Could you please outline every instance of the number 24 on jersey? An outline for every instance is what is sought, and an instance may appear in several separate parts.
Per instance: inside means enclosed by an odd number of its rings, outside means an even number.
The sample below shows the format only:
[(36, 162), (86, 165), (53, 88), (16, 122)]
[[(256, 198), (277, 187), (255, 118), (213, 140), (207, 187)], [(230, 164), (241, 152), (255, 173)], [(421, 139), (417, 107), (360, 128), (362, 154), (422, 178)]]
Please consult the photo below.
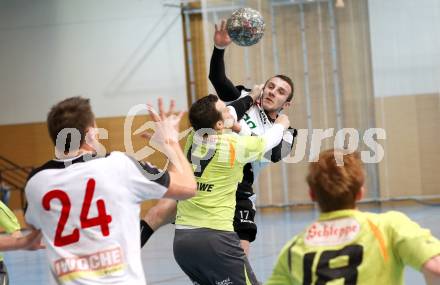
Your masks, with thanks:
[[(50, 204), (53, 199), (58, 199), (61, 203), (62, 207), (54, 238), (54, 245), (60, 247), (75, 243), (79, 241), (80, 237), (79, 229), (75, 228), (70, 234), (63, 234), (64, 229), (69, 217), (71, 206), (70, 198), (68, 194), (62, 190), (56, 189), (48, 192), (43, 196), (42, 203), (44, 209), (50, 212)], [(110, 233), (109, 226), (112, 220), (112, 216), (107, 214), (104, 200), (100, 199), (95, 202), (98, 210), (98, 216), (90, 218), (88, 216), (94, 193), (96, 183), (94, 179), (89, 179), (87, 185), (80, 216), (81, 229), (97, 226), (100, 226), (102, 235), (107, 237)]]

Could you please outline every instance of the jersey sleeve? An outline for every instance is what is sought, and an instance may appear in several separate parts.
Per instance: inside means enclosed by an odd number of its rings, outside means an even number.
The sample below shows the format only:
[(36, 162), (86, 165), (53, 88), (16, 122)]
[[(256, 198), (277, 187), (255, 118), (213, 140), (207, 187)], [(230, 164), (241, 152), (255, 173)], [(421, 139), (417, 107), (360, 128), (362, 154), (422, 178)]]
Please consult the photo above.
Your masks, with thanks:
[(224, 49), (219, 49), (215, 47), (214, 48), (210, 63), (209, 79), (214, 87), (220, 99), (227, 102), (236, 100), (240, 97), (241, 93), (239, 89), (238, 90), (226, 75), (224, 60)]
[(275, 147), (269, 151), (265, 153), (265, 158), (275, 163), (278, 162), (285, 157), (287, 157), (292, 150), (294, 144), (294, 140), (297, 135), (297, 130), (289, 127), (289, 129), (284, 132), (283, 138), (281, 142)]
[(276, 285), (295, 284), (289, 267), (289, 251), (293, 242), (291, 241), (284, 246), (279, 255), (276, 263), (273, 269), (272, 274), (268, 280), (264, 285)]
[(433, 237), (430, 231), (421, 227), (416, 223), (403, 214), (398, 212), (389, 212), (388, 215), (390, 227), (391, 227), (393, 251), (400, 257), (404, 264), (408, 265), (418, 270), (420, 270), (424, 263), (431, 258), (440, 254), (440, 242), (437, 238)]
[(147, 162), (140, 162), (127, 155), (123, 154), (125, 158), (125, 162), (123, 165), (123, 172), (128, 185), (129, 190), (133, 192), (139, 201), (162, 198), (168, 189), (170, 182), (170, 176), (168, 171), (159, 169)]
[(4, 203), (0, 201), (0, 227), (4, 229), (7, 233), (11, 233), (20, 230), (20, 225), (16, 217), (13, 213)]
[(266, 143), (263, 137), (255, 136), (237, 136), (237, 140), (235, 153), (236, 159), (239, 163), (245, 164), (249, 162), (261, 159), (265, 151), (265, 147)]

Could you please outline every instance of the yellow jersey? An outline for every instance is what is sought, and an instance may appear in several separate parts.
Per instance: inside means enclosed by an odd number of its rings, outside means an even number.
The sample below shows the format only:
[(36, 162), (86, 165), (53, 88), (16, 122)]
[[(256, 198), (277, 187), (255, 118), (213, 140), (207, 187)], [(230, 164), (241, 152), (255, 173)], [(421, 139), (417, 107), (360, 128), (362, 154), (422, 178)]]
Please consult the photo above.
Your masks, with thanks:
[(362, 212), (355, 210), (342, 210), (326, 213), (322, 213), (319, 219), (285, 245), (280, 254), (272, 274), (266, 284), (271, 285), (302, 284), (307, 285), (312, 284), (321, 285), (352, 284), (362, 285), (403, 284), (403, 274), (404, 266), (408, 265), (420, 271), (423, 264), (431, 258), (440, 254), (440, 241), (432, 236), (429, 230), (424, 229), (400, 212), (392, 211), (381, 214)]

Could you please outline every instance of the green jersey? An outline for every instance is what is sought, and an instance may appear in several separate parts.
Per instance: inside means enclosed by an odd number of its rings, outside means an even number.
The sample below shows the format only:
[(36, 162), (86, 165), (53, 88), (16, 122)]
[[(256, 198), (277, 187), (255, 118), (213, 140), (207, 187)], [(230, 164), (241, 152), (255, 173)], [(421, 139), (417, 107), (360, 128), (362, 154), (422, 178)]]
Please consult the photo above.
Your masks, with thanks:
[(356, 284), (360, 285), (379, 284), (403, 284), (403, 274), (404, 266), (409, 265), (419, 271), (426, 261), (435, 256), (440, 254), (440, 241), (433, 237), (428, 229), (423, 229), (417, 224), (401, 213), (393, 211), (382, 214), (377, 214), (362, 212), (355, 210), (343, 210), (321, 214), (320, 218), (303, 232), (296, 236), (282, 249), (272, 274), (266, 285), (305, 284)]
[[(13, 213), (4, 203), (0, 201), (0, 227), (6, 231), (8, 233), (12, 233), (21, 229), (20, 225), (16, 217)], [(0, 255), (0, 261), (2, 261), (4, 257)]]
[(197, 183), (197, 195), (189, 200), (179, 201), (177, 208), (176, 225), (181, 225), (193, 227), (201, 227), (225, 231), (233, 231), (233, 220), (236, 201), (235, 194), (238, 183), (243, 179), (243, 168), (246, 163), (254, 160), (261, 159), (264, 152), (265, 142), (263, 138), (255, 136), (240, 136), (234, 133), (221, 134), (210, 136), (206, 139), (196, 136), (193, 131), (189, 136), (185, 148), (185, 153), (187, 153), (188, 160), (192, 163)]
[(12, 211), (2, 202), (0, 200), (0, 227), (4, 229), (7, 233), (12, 233), (21, 229), (20, 225), (16, 217)]

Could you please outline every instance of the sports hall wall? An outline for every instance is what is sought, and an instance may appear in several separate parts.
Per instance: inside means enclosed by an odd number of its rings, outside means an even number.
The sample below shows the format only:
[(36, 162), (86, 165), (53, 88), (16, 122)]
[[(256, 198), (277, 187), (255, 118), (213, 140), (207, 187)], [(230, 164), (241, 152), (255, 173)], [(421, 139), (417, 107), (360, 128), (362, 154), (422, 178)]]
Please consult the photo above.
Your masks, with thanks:
[[(345, 0), (345, 7), (336, 9), (334, 1), (204, 1), (202, 7), (204, 31), (202, 35), (205, 47), (205, 66), (208, 66), (212, 48), (213, 24), (226, 17), (238, 6), (249, 6), (262, 12), (266, 22), (266, 33), (258, 45), (247, 48), (231, 45), (226, 52), (225, 58), (227, 73), (235, 83), (243, 83), (248, 86), (263, 82), (273, 74), (283, 73), (293, 77), (295, 84), (294, 106), (287, 113), (294, 127), (304, 130), (308, 138), (303, 159), (297, 163), (271, 165), (259, 178), (259, 206), (286, 205), (309, 201), (305, 179), (310, 151), (311, 130), (334, 128), (335, 132), (342, 128), (355, 128), (360, 134), (359, 150), (369, 150), (363, 142), (362, 136), (368, 128), (383, 128), (386, 133), (386, 139), (375, 138), (384, 150), (384, 156), (379, 164), (366, 164), (368, 179), (368, 199), (419, 198), (439, 197), (440, 148), (438, 131), (440, 127), (440, 56), (440, 31), (436, 28), (439, 24), (440, 3), (434, 0), (410, 1)], [(323, 141), (322, 149), (333, 147), (334, 136)], [(301, 152), (302, 147), (297, 144), (295, 150)]]
[[(178, 110), (187, 107), (184, 48), (181, 11), (179, 7), (165, 6), (163, 1), (125, 1), (115, 0), (81, 1), (22, 1), (0, 1), (0, 155), (5, 157), (23, 166), (37, 166), (53, 157), (53, 146), (48, 137), (45, 121), (48, 110), (55, 103), (65, 98), (78, 95), (90, 98), (99, 126), (108, 130), (108, 139), (101, 140), (107, 151), (124, 150), (124, 118), (132, 106), (149, 102), (154, 103), (159, 96), (164, 98), (165, 102), (172, 98), (176, 100)], [(131, 136), (135, 150), (141, 149), (146, 143), (135, 136)], [(19, 208), (19, 194), (14, 191), (11, 201), (11, 208)], [(148, 118), (144, 116), (134, 121), (132, 132)], [(152, 156), (153, 163), (161, 164), (159, 157)]]
[[(0, 17), (2, 39), (6, 37), (11, 43), (0, 45), (0, 56), (10, 69), (1, 68), (0, 153), (23, 165), (37, 165), (52, 157), (52, 148), (43, 122), (49, 106), (62, 98), (78, 94), (90, 97), (98, 117), (98, 125), (109, 130), (109, 138), (102, 141), (107, 150), (124, 150), (123, 127), (124, 117), (130, 106), (160, 95), (165, 97), (171, 94), (181, 106), (186, 106), (186, 95), (193, 83), (197, 98), (213, 90), (206, 78), (212, 46), (213, 23), (228, 16), (235, 6), (248, 6), (261, 10), (266, 21), (266, 32), (260, 44), (249, 48), (229, 47), (225, 58), (228, 76), (235, 82), (249, 86), (262, 82), (273, 74), (286, 73), (295, 80), (294, 106), (287, 112), (294, 127), (305, 130), (303, 135), (308, 137), (304, 150), (300, 145), (296, 145), (292, 157), (304, 151), (304, 158), (295, 163), (273, 165), (262, 173), (257, 184), (259, 206), (280, 205), (308, 202), (305, 178), (310, 150), (311, 129), (356, 128), (361, 136), (359, 150), (369, 150), (362, 141), (362, 136), (368, 128), (377, 127), (386, 129), (386, 140), (377, 140), (383, 147), (385, 155), (380, 164), (367, 164), (369, 199), (385, 199), (411, 196), (426, 197), (439, 195), (440, 148), (439, 139), (440, 119), (439, 64), (440, 37), (438, 27), (440, 4), (434, 0), (424, 0), (419, 4), (412, 1), (346, 0), (343, 9), (330, 8), (327, 1), (310, 2), (303, 5), (269, 5), (280, 1), (202, 1), (201, 5), (190, 7), (201, 10), (173, 23), (172, 13), (180, 13), (180, 9), (164, 8), (161, 3), (144, 10), (146, 3), (111, 1), (101, 7), (92, 9), (98, 15), (84, 15), (85, 19), (73, 21), (52, 19), (52, 24), (48, 23), (42, 8), (28, 7), (28, 14), (22, 15), (24, 2), (18, 2), (7, 10), (15, 16)], [(58, 46), (66, 50), (67, 64), (54, 48), (46, 53), (49, 43), (34, 45), (26, 38), (37, 32), (44, 34)], [(188, 63), (185, 67), (183, 52), (189, 52), (185, 39), (191, 41), (191, 52), (195, 81), (188, 80)], [(55, 9), (68, 14), (73, 4), (77, 9), (90, 5), (78, 1), (78, 5), (65, 1)], [(169, 15), (168, 27), (158, 16), (149, 27), (144, 21), (149, 17), (153, 15)], [(322, 149), (333, 147), (334, 136), (323, 141)], [(103, 31), (107, 31), (107, 41), (101, 45), (102, 38), (93, 42), (94, 36), (99, 37)], [(146, 143), (132, 135), (136, 150)], [(116, 45), (120, 55), (103, 56)], [(108, 16), (109, 11), (101, 11), (108, 5), (113, 8), (114, 18)], [(46, 65), (52, 55), (56, 55), (55, 67)], [(54, 82), (49, 78), (63, 72), (68, 73)], [(127, 32), (130, 36), (130, 46), (119, 47), (127, 40)], [(106, 95), (107, 86), (113, 86), (113, 95)], [(63, 35), (67, 30), (71, 32), (68, 43)], [(143, 117), (136, 120), (133, 129), (142, 123)], [(160, 165), (161, 159), (153, 155), (153, 162)], [(18, 205), (18, 199), (14, 198), (11, 205)], [(187, 19), (190, 32), (184, 30)], [(87, 34), (92, 33), (84, 40), (79, 35)], [(92, 47), (85, 48), (86, 41), (92, 43)], [(122, 10), (126, 17), (121, 17), (117, 10)], [(164, 77), (167, 82), (166, 86), (160, 83)], [(101, 59), (98, 63), (94, 61), (94, 55)], [(78, 49), (83, 51), (83, 56), (77, 55)], [(226, 5), (229, 9), (214, 9)], [(122, 30), (123, 22), (130, 26)], [(70, 39), (73, 32), (77, 41)], [(94, 64), (86, 65), (89, 58)], [(91, 89), (80, 89), (84, 85)], [(394, 9), (403, 4), (402, 9)]]

